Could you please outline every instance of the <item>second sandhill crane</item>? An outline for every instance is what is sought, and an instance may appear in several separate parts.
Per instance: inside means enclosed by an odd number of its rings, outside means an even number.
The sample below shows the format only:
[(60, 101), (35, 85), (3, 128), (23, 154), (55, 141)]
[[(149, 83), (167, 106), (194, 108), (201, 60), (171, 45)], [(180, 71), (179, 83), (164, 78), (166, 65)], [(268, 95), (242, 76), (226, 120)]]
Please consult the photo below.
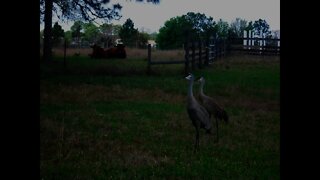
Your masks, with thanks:
[(218, 125), (218, 120), (223, 120), (227, 123), (229, 122), (229, 118), (226, 111), (225, 112), (224, 108), (219, 105), (213, 98), (208, 96), (203, 93), (203, 89), (205, 82), (205, 81), (204, 77), (200, 77), (198, 80), (199, 83), (200, 81), (200, 88), (199, 97), (200, 101), (203, 106), (207, 110), (209, 114), (209, 118), (211, 118), (211, 115), (213, 115), (216, 121), (217, 142), (218, 140), (219, 142)]
[(209, 114), (205, 108), (199, 104), (193, 95), (193, 91), (194, 77), (192, 74), (190, 74), (186, 77), (185, 77), (189, 82), (187, 98), (187, 110), (189, 117), (191, 120), (196, 131), (196, 140), (195, 145), (194, 152), (198, 150), (199, 148), (199, 132), (200, 128), (204, 128), (205, 129), (207, 133), (211, 133), (211, 131), (212, 125), (209, 116)]

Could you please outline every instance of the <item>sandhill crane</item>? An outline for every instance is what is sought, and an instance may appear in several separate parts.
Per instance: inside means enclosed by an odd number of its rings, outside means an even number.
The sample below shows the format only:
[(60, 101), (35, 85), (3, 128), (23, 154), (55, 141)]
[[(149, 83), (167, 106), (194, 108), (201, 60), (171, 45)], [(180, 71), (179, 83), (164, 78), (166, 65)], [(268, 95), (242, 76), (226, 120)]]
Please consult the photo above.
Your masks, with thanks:
[(199, 148), (199, 129), (201, 128), (205, 129), (207, 133), (211, 134), (211, 130), (212, 126), (209, 116), (209, 114), (205, 108), (199, 104), (193, 95), (193, 92), (194, 76), (191, 74), (186, 77), (185, 77), (189, 82), (187, 98), (187, 110), (189, 117), (191, 120), (195, 128), (196, 132), (196, 139), (194, 152), (198, 150)]
[(212, 113), (216, 120), (216, 123), (217, 141), (219, 141), (218, 126), (218, 122), (219, 118), (221, 121), (222, 119), (227, 123), (229, 122), (229, 118), (226, 112), (223, 107), (220, 106), (213, 98), (208, 96), (203, 93), (203, 89), (205, 82), (205, 81), (204, 77), (200, 77), (198, 80), (199, 83), (200, 81), (200, 88), (199, 97), (200, 101), (203, 106), (207, 110), (209, 114), (209, 118), (211, 118)]

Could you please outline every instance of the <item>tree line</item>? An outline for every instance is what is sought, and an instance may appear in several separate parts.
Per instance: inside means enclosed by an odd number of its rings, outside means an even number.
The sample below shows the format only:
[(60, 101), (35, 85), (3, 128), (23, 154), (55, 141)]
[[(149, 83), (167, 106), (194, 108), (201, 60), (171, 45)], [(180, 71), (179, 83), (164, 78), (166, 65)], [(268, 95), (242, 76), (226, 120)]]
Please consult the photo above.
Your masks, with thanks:
[[(116, 40), (121, 38), (122, 43), (129, 47), (146, 48), (148, 39), (152, 39), (153, 34), (149, 34), (145, 32), (139, 32), (138, 29), (134, 28), (134, 23), (129, 17), (123, 25), (117, 25), (104, 23), (100, 25), (97, 25), (92, 22), (85, 23), (81, 21), (75, 21), (74, 23), (68, 31), (64, 32), (64, 31), (57, 21), (52, 28), (52, 41), (53, 46), (58, 46), (63, 43), (62, 39), (66, 39), (68, 46), (88, 46), (92, 44), (97, 44), (102, 47), (107, 48), (116, 45)], [(43, 29), (40, 33), (40, 42), (42, 46), (43, 33)]]
[[(220, 38), (238, 38), (243, 36), (243, 30), (254, 30), (258, 35), (261, 31), (270, 37), (270, 32), (268, 23), (264, 20), (260, 19), (253, 22), (238, 18), (230, 24), (220, 19), (216, 22), (212, 17), (208, 17), (204, 14), (190, 12), (185, 15), (175, 17), (170, 19), (165, 22), (164, 26), (160, 29), (158, 34), (149, 34), (141, 32), (134, 28), (134, 24), (130, 18), (121, 26), (114, 25), (107, 23), (113, 19), (121, 19), (120, 11), (122, 7), (119, 3), (110, 5), (110, 0), (97, 0), (93, 1), (81, 0), (40, 0), (40, 22), (44, 22), (44, 29), (39, 38), (43, 38), (43, 59), (49, 61), (52, 59), (52, 46), (60, 40), (58, 38), (65, 37), (69, 43), (74, 41), (78, 42), (87, 42), (104, 43), (103, 46), (108, 46), (113, 42), (112, 38), (116, 33), (126, 46), (137, 47), (144, 47), (148, 39), (154, 39), (159, 49), (167, 49), (180, 48), (186, 37), (200, 39), (204, 39), (213, 34)], [(71, 20), (76, 21), (70, 31), (65, 32), (57, 22), (52, 27), (52, 16), (54, 12), (60, 20)], [(159, 4), (161, 0), (137, 0), (134, 2), (143, 2)], [(101, 19), (106, 20), (104, 24), (97, 26), (93, 23), (96, 19)], [(109, 35), (112, 30), (113, 36)]]
[(185, 42), (187, 37), (191, 40), (205, 40), (212, 36), (222, 39), (226, 39), (243, 38), (243, 34), (244, 30), (256, 32), (254, 33), (259, 36), (261, 32), (265, 34), (266, 38), (270, 38), (272, 37), (269, 24), (264, 19), (259, 19), (253, 22), (253, 21), (248, 22), (245, 19), (237, 18), (229, 24), (229, 23), (220, 19), (216, 22), (211, 16), (207, 17), (205, 14), (190, 12), (185, 15), (175, 17), (170, 19), (165, 22), (164, 26), (160, 28), (159, 33), (156, 38), (156, 43), (160, 49), (170, 49), (181, 48), (183, 43)]
[[(138, 31), (138, 29), (134, 27), (134, 23), (129, 17), (123, 25), (117, 25), (104, 23), (104, 24), (96, 26), (92, 21), (87, 23), (80, 21), (75, 21), (70, 30), (65, 32), (57, 21), (52, 28), (52, 32), (53, 46), (58, 45), (62, 42), (60, 38), (66, 38), (68, 46), (72, 45), (76, 46), (93, 44), (97, 44), (105, 48), (107, 48), (115, 45), (116, 39), (121, 39), (124, 44), (129, 47), (145, 48), (149, 39), (155, 40), (159, 49), (172, 49), (181, 48), (187, 37), (193, 39), (205, 40), (214, 34), (218, 38), (226, 39), (229, 38), (243, 38), (243, 30), (253, 30), (258, 36), (261, 32), (271, 39), (271, 32), (268, 23), (264, 20), (260, 19), (253, 22), (249, 22), (244, 19), (237, 18), (229, 24), (221, 19), (215, 22), (212, 17), (208, 17), (204, 14), (190, 12), (185, 15), (175, 17), (167, 20), (162, 28), (160, 28), (159, 33), (154, 33), (150, 34)], [(40, 33), (43, 38), (43, 31)]]

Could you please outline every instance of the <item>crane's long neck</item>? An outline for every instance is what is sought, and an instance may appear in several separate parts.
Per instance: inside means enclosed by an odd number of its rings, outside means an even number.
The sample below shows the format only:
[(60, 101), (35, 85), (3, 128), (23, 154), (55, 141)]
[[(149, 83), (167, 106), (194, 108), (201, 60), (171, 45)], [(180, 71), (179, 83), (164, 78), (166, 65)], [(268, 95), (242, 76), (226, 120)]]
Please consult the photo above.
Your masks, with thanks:
[(204, 95), (203, 90), (203, 89), (205, 82), (203, 81), (201, 81), (200, 88), (200, 95)]
[(193, 80), (191, 80), (189, 81), (188, 94), (188, 98), (193, 98), (193, 82), (194, 84)]

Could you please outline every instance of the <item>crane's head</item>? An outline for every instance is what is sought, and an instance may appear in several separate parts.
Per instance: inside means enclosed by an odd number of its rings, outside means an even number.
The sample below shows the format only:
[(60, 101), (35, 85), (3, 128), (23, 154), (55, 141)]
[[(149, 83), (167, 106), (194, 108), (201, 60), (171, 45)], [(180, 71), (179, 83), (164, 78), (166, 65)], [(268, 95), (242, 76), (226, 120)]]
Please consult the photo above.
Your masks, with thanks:
[(204, 83), (205, 81), (204, 77), (202, 76), (196, 80), (198, 81), (196, 82)]
[(200, 77), (196, 79), (196, 83), (204, 84), (205, 82), (205, 80), (203, 76), (200, 76)]
[(194, 79), (194, 75), (190, 73), (189, 75), (184, 78), (188, 80), (190, 81), (193, 81)]

